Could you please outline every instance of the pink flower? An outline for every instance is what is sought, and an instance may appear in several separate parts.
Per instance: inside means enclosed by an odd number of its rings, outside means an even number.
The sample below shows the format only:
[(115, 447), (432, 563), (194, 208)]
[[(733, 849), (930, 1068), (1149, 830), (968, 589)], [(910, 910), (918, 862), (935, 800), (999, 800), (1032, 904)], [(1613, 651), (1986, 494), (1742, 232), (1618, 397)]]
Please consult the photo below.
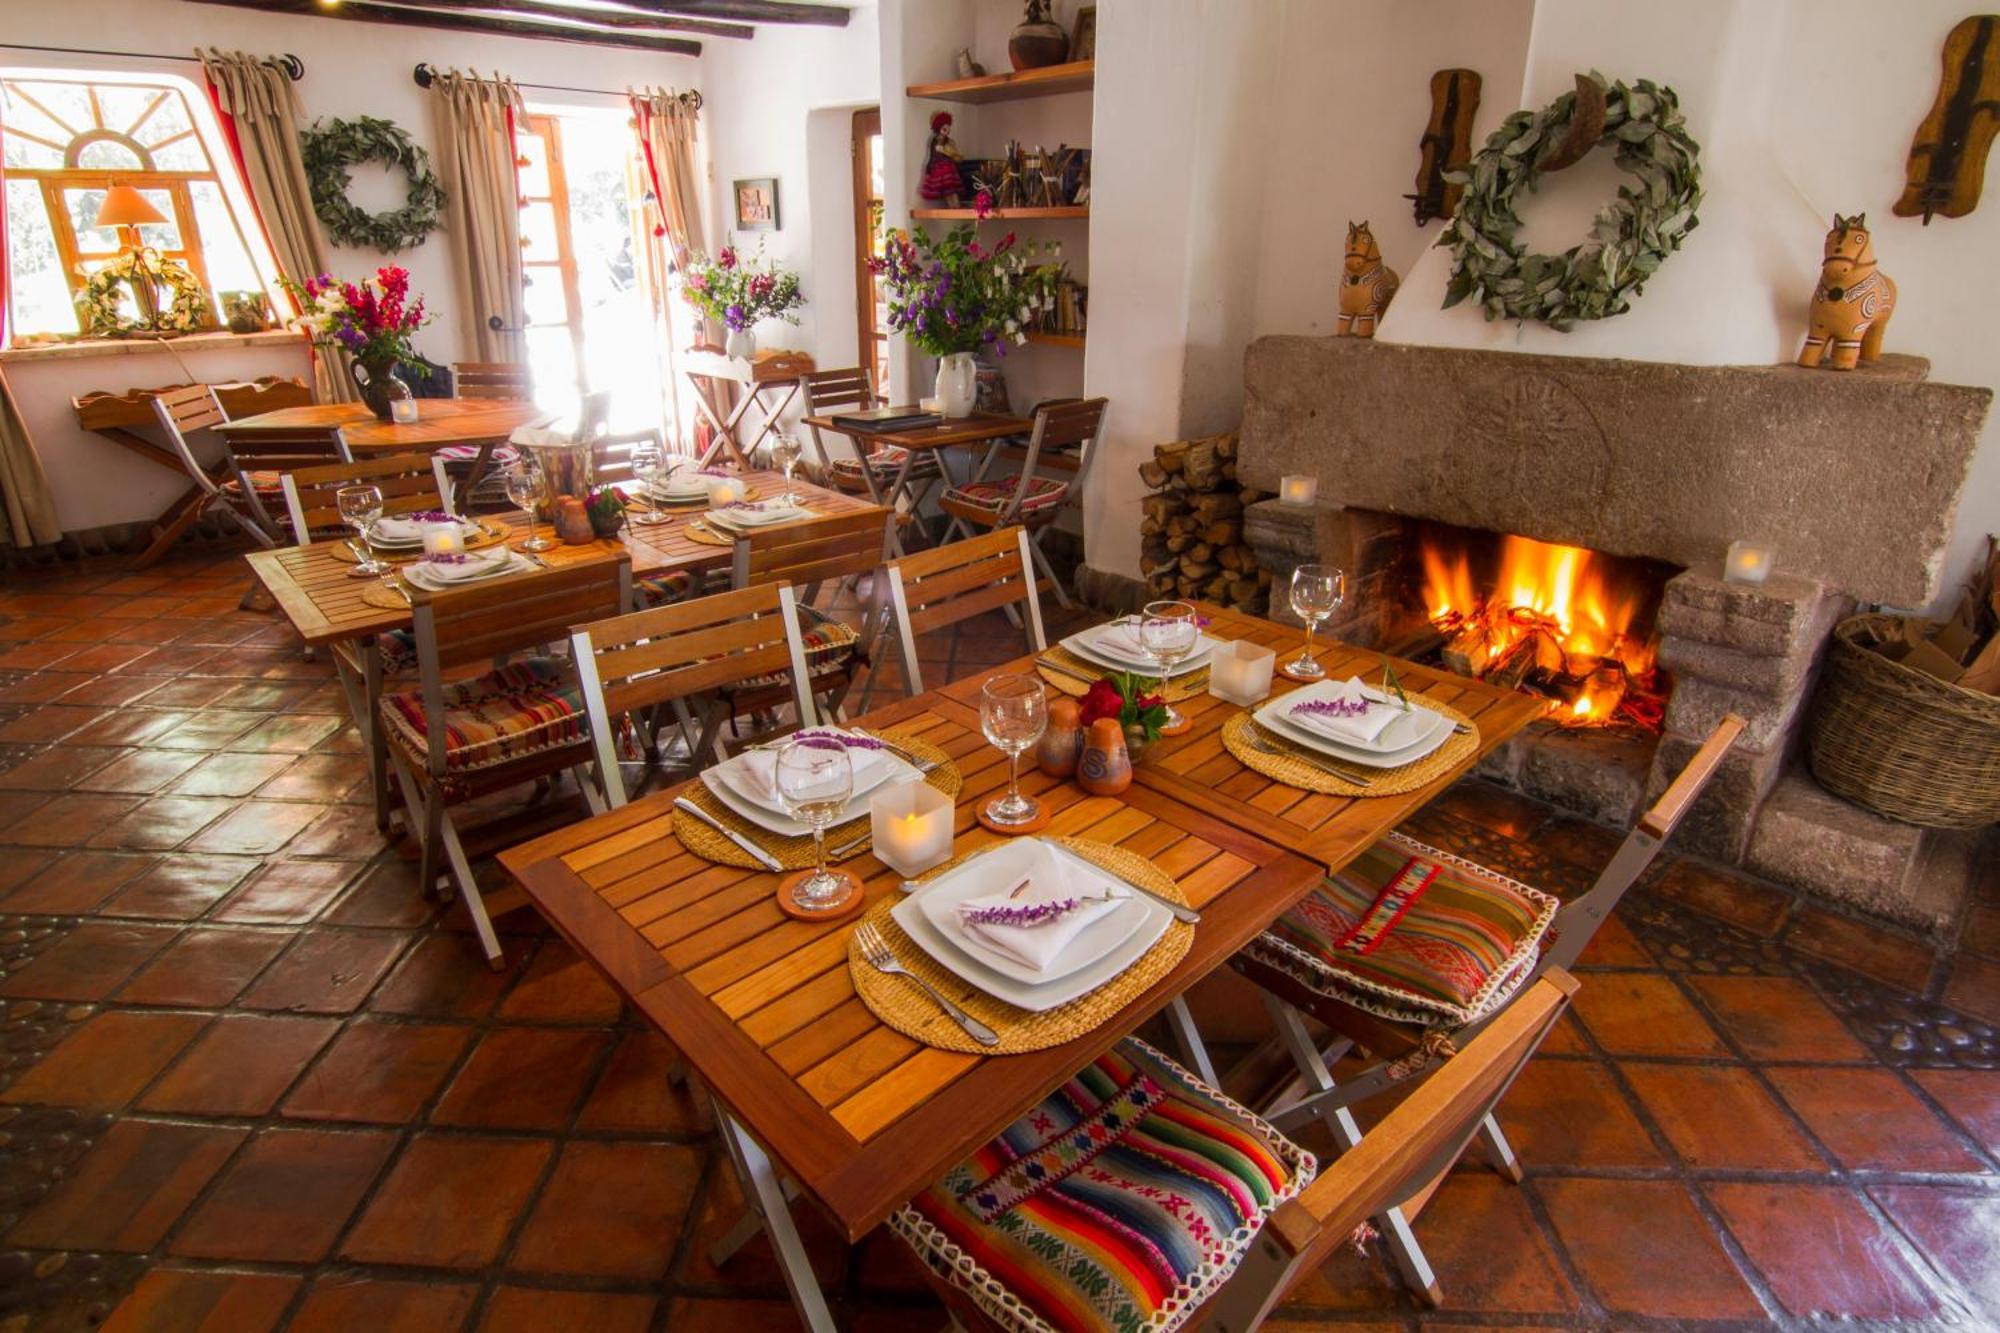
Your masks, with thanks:
[(718, 266), (725, 270), (731, 270), (736, 266), (737, 257), (733, 247), (724, 247), (719, 253), (717, 260)]
[(984, 219), (993, 209), (993, 197), (989, 190), (981, 189), (976, 194), (974, 198), (974, 208), (977, 218)]

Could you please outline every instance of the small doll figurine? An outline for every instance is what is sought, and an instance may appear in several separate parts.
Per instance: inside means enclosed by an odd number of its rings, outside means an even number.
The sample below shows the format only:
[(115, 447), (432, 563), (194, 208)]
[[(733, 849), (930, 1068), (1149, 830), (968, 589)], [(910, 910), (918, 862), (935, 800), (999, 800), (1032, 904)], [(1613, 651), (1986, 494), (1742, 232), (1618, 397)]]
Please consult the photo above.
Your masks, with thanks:
[(949, 134), (953, 119), (950, 113), (941, 111), (933, 116), (930, 123), (932, 132), (919, 192), (922, 199), (947, 207), (957, 207), (964, 185), (959, 166), (961, 155), (952, 142)]

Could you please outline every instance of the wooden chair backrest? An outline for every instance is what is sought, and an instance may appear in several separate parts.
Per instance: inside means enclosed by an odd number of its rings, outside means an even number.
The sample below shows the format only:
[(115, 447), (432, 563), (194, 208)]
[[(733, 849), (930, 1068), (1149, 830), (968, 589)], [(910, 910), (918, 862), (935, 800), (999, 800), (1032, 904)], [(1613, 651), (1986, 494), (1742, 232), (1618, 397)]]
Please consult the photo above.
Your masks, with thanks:
[[(867, 410), (877, 406), (870, 372), (861, 366), (810, 372), (800, 377), (800, 395), (805, 417), (843, 410)], [(817, 465), (823, 470), (830, 465), (831, 459), (819, 427), (810, 427)]]
[(1566, 1007), (1578, 984), (1568, 973), (1554, 969), (1543, 976), (1379, 1123), (1359, 1144), (1336, 1159), (1294, 1199), (1281, 1204), (1235, 1274), (1187, 1326), (1248, 1330), (1259, 1326), (1295, 1284), (1313, 1272), (1367, 1220), (1427, 1195), (1436, 1180), (1450, 1169)]
[(450, 481), (444, 472), (444, 460), (429, 454), (404, 454), (304, 469), (285, 474), (282, 481), (294, 533), (300, 545), (309, 544), (314, 532), (344, 528), (346, 523), (339, 512), (337, 494), (345, 486), (366, 483), (375, 485), (382, 491), (385, 516), (433, 510), (452, 512)]
[(619, 614), (631, 604), (630, 554), (620, 550), (616, 559), (581, 562), (500, 578), (448, 592), (434, 593), (411, 586), (412, 624), (428, 726), (430, 771), (435, 777), (446, 773), (443, 688), (444, 673), (466, 664), (504, 658), (517, 652), (563, 642), (573, 626)]
[(736, 538), (732, 571), (732, 586), (739, 588), (782, 582), (809, 588), (829, 579), (872, 574), (885, 560), (893, 515), (873, 507), (863, 510), (817, 517), (747, 533)]
[(152, 397), (152, 409), (162, 432), (184, 469), (201, 488), (212, 495), (219, 490), (215, 480), (194, 455), (188, 436), (191, 432), (211, 428), (228, 419), (212, 388), (206, 384), (190, 384), (160, 391)]
[(623, 805), (625, 795), (615, 745), (616, 722), (622, 716), (761, 676), (783, 673), (790, 677), (800, 718), (813, 719), (802, 637), (798, 634), (793, 589), (787, 584), (766, 584), (577, 625), (570, 637), (597, 753), (600, 778), (611, 806)]
[(1021, 603), (1023, 626), (1029, 651), (1041, 652), (1046, 646), (1036, 581), (1025, 530), (1015, 525), (890, 561), (885, 569), (890, 611), (898, 628), (904, 661), (906, 693), (914, 694), (922, 691), (916, 637), (997, 608)]
[(595, 484), (607, 485), (636, 482), (632, 459), (635, 449), (646, 444), (664, 450), (661, 433), (656, 427), (637, 431), (603, 435), (594, 440), (592, 472)]
[(353, 461), (341, 428), (335, 426), (321, 427), (278, 428), (235, 433), (225, 441), (233, 465), (242, 473), (261, 472), (289, 473), (301, 469)]
[(532, 398), (532, 371), (526, 364), (510, 363), (458, 362), (453, 365), (453, 393), (458, 398), (525, 400)]
[(1030, 440), (1028, 469), (1032, 470), (1037, 461), (1046, 462), (1053, 457), (1067, 464), (1072, 456), (1062, 452), (1073, 448), (1076, 477), (1073, 488), (1081, 488), (1102, 431), (1109, 400), (1100, 398), (1060, 401), (1039, 406), (1035, 414), (1035, 428)]

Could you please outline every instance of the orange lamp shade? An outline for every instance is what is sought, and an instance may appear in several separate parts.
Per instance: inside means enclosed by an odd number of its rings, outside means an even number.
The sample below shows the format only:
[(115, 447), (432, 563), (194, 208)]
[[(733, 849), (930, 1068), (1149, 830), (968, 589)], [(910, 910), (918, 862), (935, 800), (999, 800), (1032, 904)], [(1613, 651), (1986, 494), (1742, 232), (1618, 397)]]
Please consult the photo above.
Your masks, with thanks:
[(140, 192), (127, 185), (114, 184), (109, 186), (94, 223), (95, 227), (112, 228), (167, 222), (167, 218), (146, 200)]

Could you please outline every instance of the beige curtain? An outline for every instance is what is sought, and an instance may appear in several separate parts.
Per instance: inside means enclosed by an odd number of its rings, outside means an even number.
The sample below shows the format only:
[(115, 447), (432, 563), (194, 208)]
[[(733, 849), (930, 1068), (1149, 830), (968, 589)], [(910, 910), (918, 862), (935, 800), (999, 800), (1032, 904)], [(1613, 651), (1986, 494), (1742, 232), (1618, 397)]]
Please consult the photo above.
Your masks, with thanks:
[[(514, 132), (516, 115), (526, 114), (521, 95), (513, 81), (498, 77), (487, 79), (451, 71), (436, 73), (430, 91), (438, 131), (436, 156), (447, 201), (443, 216), (453, 252), (459, 312), (465, 346), (473, 350), (473, 359), (497, 362), (525, 362), (522, 257)], [(496, 330), (488, 322), (496, 318), (503, 327)]]
[(698, 114), (702, 102), (698, 93), (678, 94), (651, 88), (644, 92), (627, 92), (660, 221), (666, 229), (674, 266), (683, 266), (690, 254), (706, 250), (701, 221), (696, 147)]
[(4, 535), (15, 547), (55, 543), (62, 535), (51, 493), (37, 454), (4, 376), (0, 373), (0, 500), (4, 501), (6, 527)]
[[(316, 216), (300, 149), (299, 127), (305, 116), (294, 85), (279, 59), (213, 50), (197, 52), (218, 106), (230, 119), (243, 175), (281, 271), (298, 283), (330, 270), (329, 247)], [(355, 401), (359, 395), (338, 353), (317, 348), (313, 361), (317, 395), (324, 402)]]

